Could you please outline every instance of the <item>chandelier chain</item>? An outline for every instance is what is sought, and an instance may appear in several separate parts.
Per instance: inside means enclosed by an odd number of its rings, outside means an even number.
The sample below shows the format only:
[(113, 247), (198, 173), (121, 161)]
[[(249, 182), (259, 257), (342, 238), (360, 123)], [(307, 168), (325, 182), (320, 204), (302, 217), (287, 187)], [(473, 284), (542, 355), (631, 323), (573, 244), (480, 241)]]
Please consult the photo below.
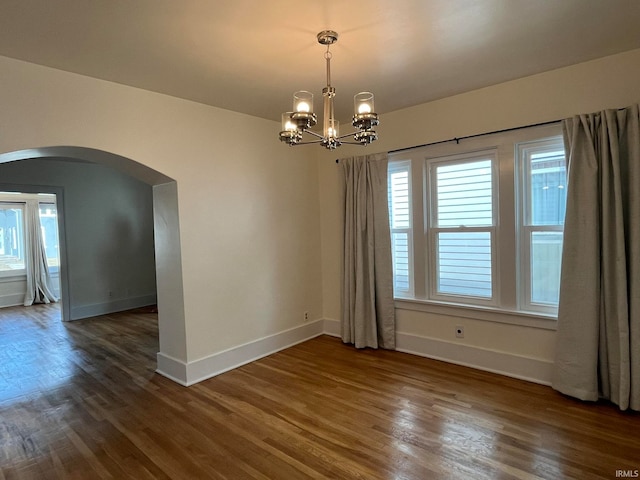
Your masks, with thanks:
[(331, 52), (329, 50), (329, 45), (327, 45), (327, 51), (326, 51), (324, 56), (326, 60), (326, 69), (327, 83), (327, 87), (331, 87), (331, 72), (330, 63), (332, 56)]

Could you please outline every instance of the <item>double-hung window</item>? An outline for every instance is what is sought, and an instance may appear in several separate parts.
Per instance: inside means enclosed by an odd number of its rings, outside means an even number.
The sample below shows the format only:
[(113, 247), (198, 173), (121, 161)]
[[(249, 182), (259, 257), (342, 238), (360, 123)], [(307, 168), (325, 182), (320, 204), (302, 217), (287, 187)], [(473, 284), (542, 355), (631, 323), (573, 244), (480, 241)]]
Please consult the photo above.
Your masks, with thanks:
[(389, 165), (389, 203), (394, 275), (394, 295), (399, 300), (410, 300), (409, 305), (446, 306), (504, 312), (506, 317), (553, 318), (557, 312), (566, 193), (566, 172), (563, 142), (559, 123), (478, 137), (454, 143), (434, 145), (391, 154)]
[(55, 203), (39, 203), (39, 213), (40, 225), (44, 250), (48, 267), (51, 273), (57, 272), (59, 268), (59, 260), (60, 256), (59, 251), (58, 226), (58, 220), (57, 207)]
[(520, 264), (522, 283), (522, 304), (525, 309), (552, 313), (556, 310), (559, 298), (561, 257), (566, 200), (566, 171), (563, 141), (561, 137), (518, 144), (519, 186), (520, 190), (519, 201), (520, 208), (518, 229), (520, 234)]
[(25, 232), (28, 227), (27, 223), (29, 217), (25, 215), (26, 205), (26, 200), (30, 198), (37, 198), (39, 203), (39, 227), (42, 233), (42, 244), (46, 258), (47, 264), (52, 274), (57, 274), (59, 267), (58, 215), (54, 196), (47, 194), (29, 194), (0, 192), (0, 277), (25, 276), (25, 257), (29, 246), (25, 241)]
[(398, 161), (389, 164), (388, 179), (389, 212), (392, 248), (394, 287), (396, 294), (402, 296), (411, 296), (413, 292), (413, 270), (412, 266), (413, 259), (412, 236), (411, 191), (410, 181), (411, 171), (410, 161)]
[(24, 221), (24, 204), (0, 202), (0, 274), (8, 275), (19, 273), (24, 273), (25, 265)]
[(428, 214), (426, 220), (426, 227), (428, 235), (428, 262), (434, 267), (430, 269), (430, 297), (441, 300), (453, 297), (466, 297), (477, 303), (492, 302), (494, 289), (492, 268), (495, 245), (495, 222), (494, 193), (496, 189), (494, 176), (495, 151), (487, 151), (427, 160), (428, 184)]

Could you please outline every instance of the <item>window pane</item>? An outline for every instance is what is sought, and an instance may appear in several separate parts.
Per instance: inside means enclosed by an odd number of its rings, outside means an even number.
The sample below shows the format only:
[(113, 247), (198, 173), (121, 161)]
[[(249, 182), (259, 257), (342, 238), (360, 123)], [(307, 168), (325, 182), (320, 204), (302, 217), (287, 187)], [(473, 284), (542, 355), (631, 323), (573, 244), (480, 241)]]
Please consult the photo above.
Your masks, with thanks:
[(409, 237), (407, 233), (392, 233), (392, 240), (393, 265), (394, 283), (394, 291), (397, 293), (409, 293), (411, 284), (410, 286), (409, 243)]
[(438, 293), (462, 295), (491, 298), (492, 294), (491, 251), (491, 232), (440, 232), (437, 237), (437, 253), (438, 257), (437, 278), (437, 285)]
[(409, 296), (413, 290), (413, 272), (411, 236), (412, 221), (411, 217), (410, 164), (406, 161), (390, 162), (388, 172), (388, 196), (391, 237), (394, 285), (394, 295)]
[(531, 235), (531, 301), (534, 303), (557, 305), (559, 300), (560, 272), (561, 264), (563, 232), (533, 232)]
[(531, 196), (531, 215), (530, 225), (564, 225), (566, 198), (566, 171), (564, 155), (564, 151), (533, 153), (530, 160)]
[(0, 205), (0, 271), (22, 270), (25, 268), (24, 259), (23, 213), (22, 208), (13, 206), (4, 206)]
[(400, 171), (394, 171), (389, 173), (389, 196), (390, 222), (391, 228), (410, 228), (409, 173), (407, 169)]
[(521, 275), (519, 298), (523, 309), (554, 314), (558, 309), (563, 233), (566, 204), (566, 166), (563, 142), (561, 137), (551, 137), (521, 144), (518, 148), (518, 158), (521, 163), (520, 190), (522, 197), (517, 200), (521, 205), (521, 221), (519, 233), (523, 250), (520, 258), (527, 261), (519, 271)]
[(59, 248), (58, 239), (57, 216), (57, 210), (55, 204), (40, 204), (39, 209), (39, 214), (43, 239), (48, 267), (59, 267)]
[(439, 227), (475, 226), (487, 226), (493, 224), (492, 196), (492, 181), (491, 160), (483, 160), (454, 164), (440, 165), (436, 167), (436, 185), (437, 191), (436, 204), (436, 222)]

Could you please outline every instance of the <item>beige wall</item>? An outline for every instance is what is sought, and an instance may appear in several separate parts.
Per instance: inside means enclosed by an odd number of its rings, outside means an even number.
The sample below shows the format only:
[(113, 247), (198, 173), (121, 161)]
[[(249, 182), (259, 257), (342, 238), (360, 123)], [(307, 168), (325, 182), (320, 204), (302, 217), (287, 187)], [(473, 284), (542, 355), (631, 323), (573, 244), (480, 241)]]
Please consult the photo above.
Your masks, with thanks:
[[(0, 154), (36, 148), (65, 145), (101, 150), (131, 159), (176, 180), (179, 212), (179, 230), (184, 298), (184, 326), (163, 339), (166, 354), (185, 364), (303, 324), (303, 311), (309, 311), (311, 319), (322, 318), (319, 205), (317, 165), (306, 151), (287, 148), (278, 141), (279, 122), (272, 122), (175, 98), (10, 59), (0, 56)], [(157, 295), (172, 298), (173, 292), (159, 291)]]
[[(343, 147), (337, 154), (342, 157), (391, 150), (459, 137), (560, 119), (576, 114), (626, 106), (640, 101), (640, 49), (625, 53), (513, 81), (421, 105), (381, 116), (380, 140), (365, 149)], [(452, 351), (459, 345), (548, 361), (553, 359), (555, 344), (555, 331), (445, 315), (404, 310), (398, 310), (398, 332), (437, 340)], [(318, 163), (319, 167), (322, 229), (323, 281), (323, 307), (325, 319), (340, 319), (340, 264), (341, 218), (339, 167), (335, 164), (336, 152), (319, 154)], [(465, 340), (455, 339), (454, 325), (465, 325)]]
[[(309, 311), (311, 318), (340, 319), (341, 184), (335, 157), (401, 148), (429, 142), (563, 118), (573, 114), (623, 106), (640, 101), (640, 50), (594, 61), (455, 96), (382, 116), (380, 139), (365, 150), (343, 146), (337, 153), (310, 148), (290, 149), (277, 142), (278, 122), (272, 122), (141, 90), (0, 57), (0, 154), (35, 148), (68, 145), (109, 152), (138, 162), (177, 181), (179, 220), (177, 236), (182, 250), (177, 262), (162, 265), (182, 265), (173, 277), (163, 268), (163, 279), (183, 278), (184, 322), (177, 310), (164, 320), (175, 327), (161, 342), (162, 351), (186, 364), (301, 326), (303, 311)], [(398, 312), (400, 333), (438, 340), (444, 345), (463, 345), (549, 361), (554, 354), (554, 331), (404, 310)], [(158, 297), (180, 300), (179, 286), (158, 280)], [(453, 325), (464, 320), (467, 338), (458, 343), (452, 337)], [(149, 175), (147, 182), (157, 185), (153, 191), (169, 191), (159, 185), (166, 177)]]

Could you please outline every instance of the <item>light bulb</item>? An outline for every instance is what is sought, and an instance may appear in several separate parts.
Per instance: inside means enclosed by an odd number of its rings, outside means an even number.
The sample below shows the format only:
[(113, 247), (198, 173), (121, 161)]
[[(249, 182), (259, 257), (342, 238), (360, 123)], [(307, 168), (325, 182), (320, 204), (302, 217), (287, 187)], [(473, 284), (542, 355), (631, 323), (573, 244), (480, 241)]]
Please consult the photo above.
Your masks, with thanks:
[(369, 92), (360, 92), (354, 96), (354, 110), (357, 115), (361, 115), (372, 114), (374, 111), (374, 97), (373, 93)]
[(339, 121), (335, 120), (336, 119), (331, 119), (327, 127), (326, 132), (326, 137), (336, 139), (339, 135)]
[(296, 126), (293, 122), (289, 121), (287, 121), (285, 125), (285, 130), (288, 131), (295, 131), (297, 127)]
[(282, 130), (286, 132), (295, 132), (297, 129), (297, 124), (293, 121), (292, 121), (291, 117), (293, 114), (293, 112), (286, 112), (282, 114)]
[(303, 101), (300, 101), (297, 105), (296, 111), (299, 112), (307, 112), (307, 114), (310, 110), (310, 106), (307, 102)]
[(361, 103), (358, 108), (358, 114), (364, 114), (371, 113), (371, 106), (367, 103)]

